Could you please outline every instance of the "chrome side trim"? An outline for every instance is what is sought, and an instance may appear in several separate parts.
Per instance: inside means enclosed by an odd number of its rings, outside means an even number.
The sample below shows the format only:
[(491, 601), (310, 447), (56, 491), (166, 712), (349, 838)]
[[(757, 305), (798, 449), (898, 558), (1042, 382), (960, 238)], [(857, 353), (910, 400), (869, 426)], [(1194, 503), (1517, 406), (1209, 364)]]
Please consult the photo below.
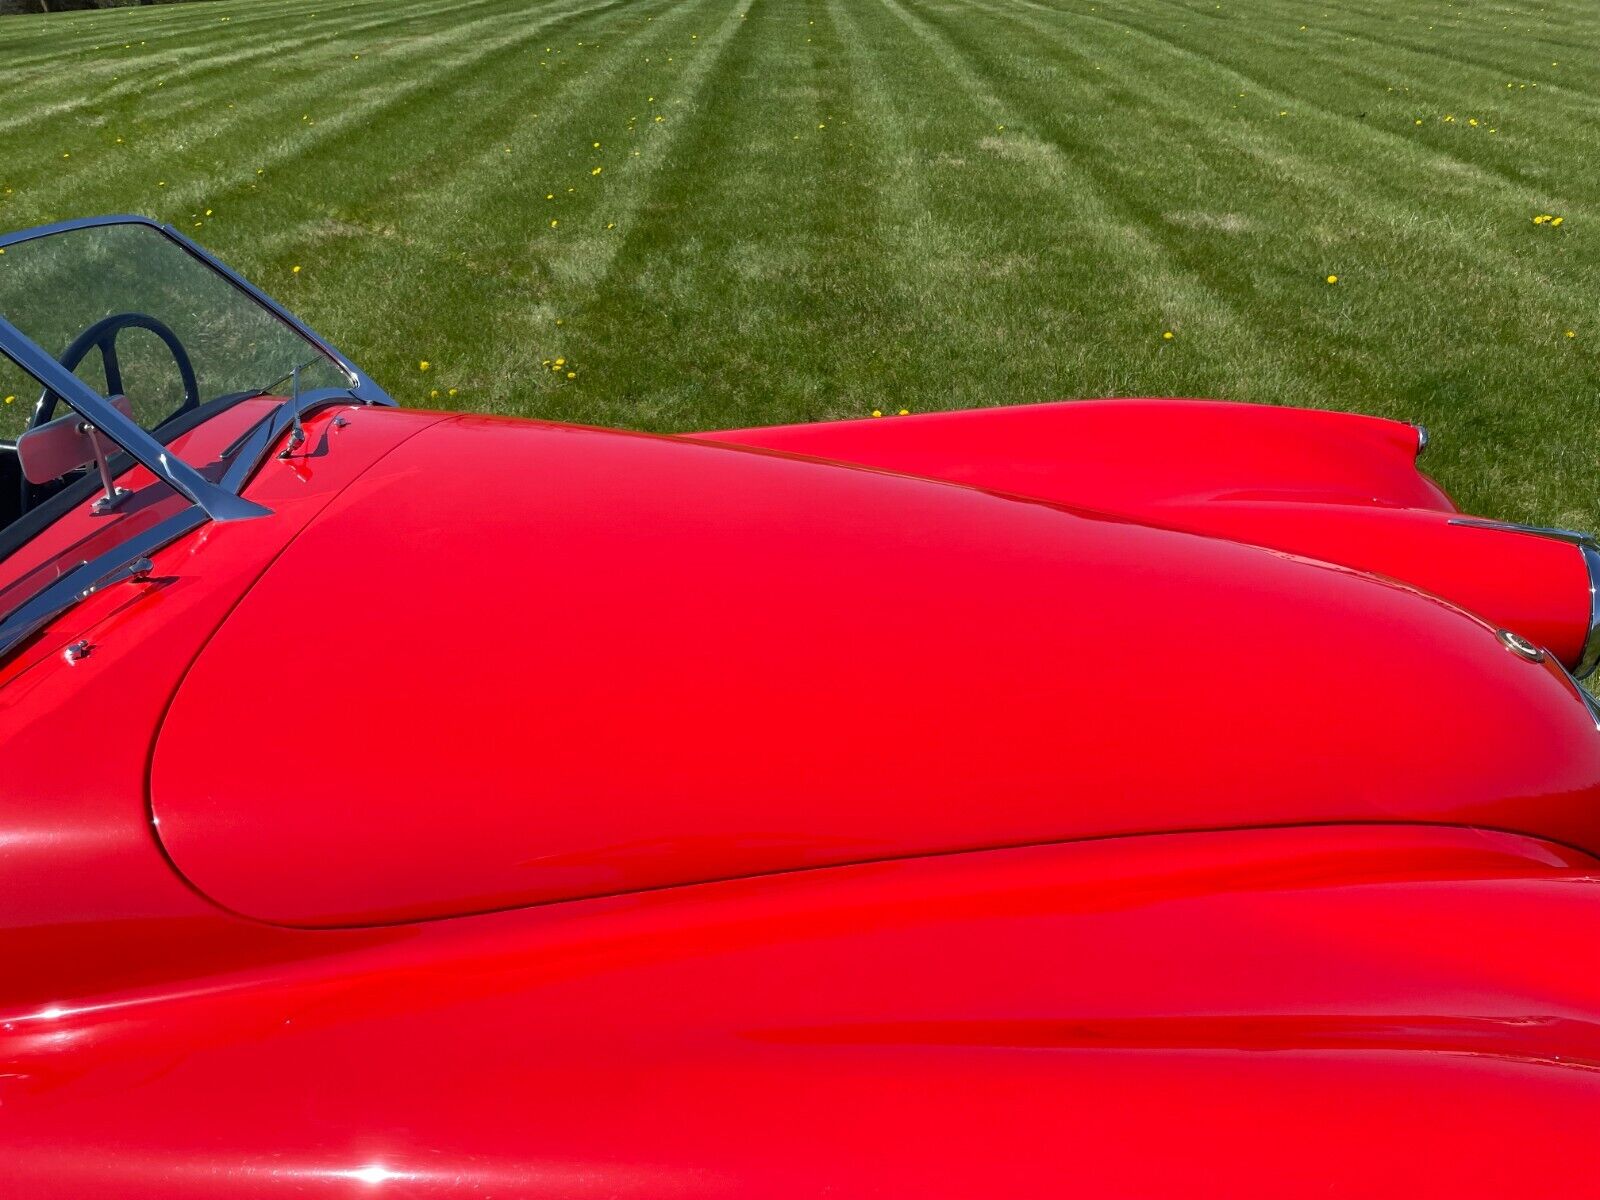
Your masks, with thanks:
[(24, 604), (0, 624), (0, 657), (5, 656), (61, 614), (98, 591), (121, 582), (142, 579), (151, 568), (149, 555), (204, 524), (208, 518), (202, 509), (190, 506), (93, 559), (83, 562), (57, 579)]
[(1579, 545), (1597, 544), (1594, 535), (1575, 530), (1558, 527), (1548, 527), (1470, 517), (1449, 518), (1449, 525), (1527, 534)]
[(1600, 665), (1600, 547), (1591, 539), (1578, 543), (1584, 562), (1589, 586), (1589, 618), (1588, 627), (1581, 655), (1575, 671), (1576, 677), (1581, 680), (1593, 674)]
[[(1577, 547), (1582, 556), (1588, 584), (1589, 604), (1587, 627), (1579, 660), (1572, 673), (1579, 680), (1589, 677), (1600, 667), (1600, 543), (1594, 535), (1566, 528), (1538, 526), (1468, 517), (1460, 517), (1447, 520), (1449, 525), (1517, 533), (1568, 543)], [(1586, 702), (1594, 701), (1585, 691)]]
[(1567, 669), (1559, 660), (1552, 657), (1550, 660), (1563, 677), (1570, 683), (1584, 705), (1597, 730), (1600, 731), (1600, 700), (1588, 691), (1572, 672)]
[(1419, 460), (1427, 450), (1430, 443), (1430, 434), (1427, 427), (1419, 423), (1413, 423), (1417, 436), (1417, 443), (1416, 456)]

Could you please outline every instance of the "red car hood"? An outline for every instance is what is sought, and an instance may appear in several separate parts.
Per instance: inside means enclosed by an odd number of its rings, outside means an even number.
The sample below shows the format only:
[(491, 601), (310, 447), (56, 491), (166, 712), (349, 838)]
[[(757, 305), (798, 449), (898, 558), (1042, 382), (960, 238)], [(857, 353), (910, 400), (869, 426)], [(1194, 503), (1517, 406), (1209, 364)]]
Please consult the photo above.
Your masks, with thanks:
[(1509, 654), (1487, 625), (1416, 590), (1287, 555), (949, 484), (725, 445), (486, 418), (460, 418), (422, 431), (349, 486), (275, 561), (200, 655), (174, 699), (156, 748), (150, 786), (160, 836), (176, 867), (217, 902), (258, 918), (298, 925), (374, 924), (838, 863), (1156, 831), (1351, 821), (1461, 823), (1525, 831), (1600, 850), (1600, 732), (1559, 668)]

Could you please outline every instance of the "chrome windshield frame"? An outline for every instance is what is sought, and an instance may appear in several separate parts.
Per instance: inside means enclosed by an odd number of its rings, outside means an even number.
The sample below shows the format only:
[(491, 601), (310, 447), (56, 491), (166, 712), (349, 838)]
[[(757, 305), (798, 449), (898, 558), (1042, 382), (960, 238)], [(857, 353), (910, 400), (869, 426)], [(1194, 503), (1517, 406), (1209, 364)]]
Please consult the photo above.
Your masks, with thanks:
[[(230, 521), (267, 515), (269, 510), (238, 495), (249, 475), (232, 471), (223, 486), (212, 482), (166, 449), (154, 436), (118, 410), (7, 319), (0, 314), (0, 352), (58, 396), (166, 484), (198, 506), (211, 520)], [(0, 250), (40, 239), (84, 229), (118, 226), (140, 226), (156, 232), (246, 295), (325, 356), (351, 381), (347, 394), (353, 402), (392, 407), (396, 403), (363, 372), (311, 328), (259, 288), (171, 226), (137, 214), (117, 214), (69, 220), (0, 234)]]
[[(349, 392), (358, 402), (393, 407), (396, 402), (359, 368), (301, 320), (244, 277), (171, 226), (137, 214), (114, 214), (69, 220), (25, 229), (0, 235), (0, 250), (44, 237), (90, 228), (123, 225), (142, 226), (161, 233), (181, 249), (220, 275), (309, 342), (339, 367), (353, 381)], [(15, 336), (26, 338), (7, 324)]]
[[(363, 372), (293, 314), (239, 274), (170, 226), (140, 215), (112, 215), (71, 220), (0, 234), (0, 250), (57, 234), (95, 227), (134, 225), (152, 229), (223, 278), (327, 357), (350, 381), (349, 389), (321, 389), (302, 397), (291, 397), (248, 431), (237, 444), (238, 453), (216, 483), (182, 459), (0, 314), (0, 356), (13, 362), (191, 504), (149, 528), (68, 569), (9, 612), (0, 613), (0, 659), (18, 647), (61, 612), (93, 594), (105, 578), (211, 521), (229, 522), (271, 515), (271, 510), (240, 495), (253, 472), (296, 415), (334, 401), (394, 408), (395, 402)], [(241, 403), (250, 393), (239, 393), (236, 398)]]
[(135, 421), (114, 406), (0, 316), (0, 351), (35, 379), (61, 396), (66, 403), (174, 490), (194, 503), (213, 521), (232, 521), (267, 515), (271, 511), (211, 482), (174, 454)]

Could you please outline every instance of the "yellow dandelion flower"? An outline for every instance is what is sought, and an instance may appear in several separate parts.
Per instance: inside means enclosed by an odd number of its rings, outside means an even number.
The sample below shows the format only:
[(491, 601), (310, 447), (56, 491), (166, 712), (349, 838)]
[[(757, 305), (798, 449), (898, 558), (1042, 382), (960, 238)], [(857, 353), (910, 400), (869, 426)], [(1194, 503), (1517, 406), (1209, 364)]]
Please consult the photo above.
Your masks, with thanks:
[(550, 228), (555, 229), (558, 225), (558, 220), (553, 218), (550, 222)]
[(15, 395), (8, 395), (4, 397), (4, 404), (10, 404), (14, 403), (16, 398)]
[(453, 397), (457, 395), (458, 389), (454, 387), (448, 389), (447, 394), (449, 397)]
[(1559, 216), (1551, 217), (1550, 224), (1553, 226), (1559, 226), (1563, 224), (1564, 218)]
[(293, 265), (291, 268), (291, 274), (299, 274), (302, 269), (300, 265)]
[(213, 210), (209, 209), (205, 209), (204, 216), (208, 217), (212, 215)]
[(1476, 118), (1469, 118), (1468, 124), (1472, 127), (1477, 127), (1479, 123)]
[(566, 378), (570, 380), (575, 379), (576, 375), (575, 371), (568, 371), (566, 374)]
[(1326, 282), (1331, 285), (1339, 283), (1339, 276), (1335, 274), (1331, 274), (1326, 277)]
[(564, 357), (559, 357), (554, 360), (554, 366), (558, 368), (562, 367), (566, 365), (566, 361)]
[(1172, 331), (1169, 330), (1162, 333), (1162, 339), (1168, 341), (1173, 340), (1175, 335)]
[(593, 148), (601, 148), (601, 143), (597, 141), (592, 144)]
[(426, 372), (431, 369), (431, 362), (428, 360), (420, 360), (418, 365), (419, 371)]
[(883, 416), (881, 410), (875, 409), (871, 411), (871, 416), (875, 418)]
[(1576, 334), (1574, 330), (1566, 330), (1565, 333), (1565, 338), (1572, 339), (1576, 337)]
[(909, 415), (910, 409), (902, 408), (898, 411), (898, 415)]
[(440, 395), (439, 389), (431, 389), (429, 394), (430, 398), (436, 398)]
[(608, 230), (615, 228), (615, 223), (613, 222), (611, 223), (607, 223), (606, 228)]
[(593, 176), (597, 176), (602, 173), (603, 167), (597, 166), (592, 169), (591, 174)]

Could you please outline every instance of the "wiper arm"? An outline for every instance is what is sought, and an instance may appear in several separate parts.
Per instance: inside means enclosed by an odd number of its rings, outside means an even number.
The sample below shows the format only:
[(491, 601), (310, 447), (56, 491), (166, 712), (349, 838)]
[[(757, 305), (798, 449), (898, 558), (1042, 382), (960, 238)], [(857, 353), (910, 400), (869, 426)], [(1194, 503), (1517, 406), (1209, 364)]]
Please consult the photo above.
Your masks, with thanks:
[(119, 583), (146, 579), (153, 568), (150, 554), (205, 523), (208, 518), (205, 511), (194, 505), (179, 512), (92, 560), (80, 562), (19, 608), (0, 625), (0, 658), (8, 654), (63, 613), (92, 596)]
[[(230, 463), (220, 482), (222, 487), (237, 494), (265, 458), (271, 447), (287, 432), (300, 429), (302, 419), (316, 409), (335, 404), (367, 404), (348, 390), (337, 388), (320, 388), (286, 400), (277, 405), (270, 413), (248, 429), (222, 452), (222, 458)], [(302, 429), (295, 446), (305, 439)]]

